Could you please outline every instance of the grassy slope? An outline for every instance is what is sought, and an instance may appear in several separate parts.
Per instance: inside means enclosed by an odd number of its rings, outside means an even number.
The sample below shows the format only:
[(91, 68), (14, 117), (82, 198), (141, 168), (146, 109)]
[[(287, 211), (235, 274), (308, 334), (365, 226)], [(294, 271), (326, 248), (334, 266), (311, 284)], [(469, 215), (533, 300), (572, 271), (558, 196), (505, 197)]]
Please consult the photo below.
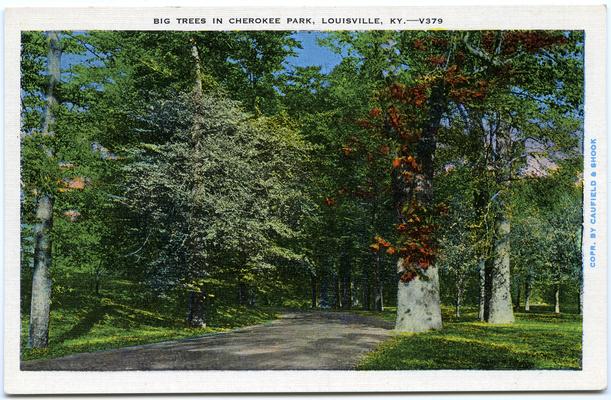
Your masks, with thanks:
[(103, 350), (173, 339), (197, 336), (204, 334), (223, 331), (240, 326), (251, 325), (265, 322), (275, 318), (275, 313), (269, 310), (240, 307), (219, 304), (208, 322), (208, 327), (199, 329), (187, 328), (182, 313), (176, 314), (175, 310), (167, 309), (159, 306), (133, 305), (137, 303), (130, 297), (135, 288), (127, 281), (117, 281), (112, 283), (111, 290), (103, 291), (101, 297), (76, 294), (76, 291), (59, 295), (54, 300), (51, 313), (49, 347), (41, 350), (34, 350), (27, 348), (28, 323), (29, 315), (22, 315), (21, 334), (21, 360), (52, 358), (75, 353)]
[[(444, 327), (441, 331), (417, 334), (401, 333), (382, 344), (359, 363), (358, 369), (369, 370), (481, 369), (580, 369), (582, 349), (582, 325), (580, 316), (575, 314), (566, 314), (556, 315), (541, 307), (529, 313), (516, 313), (516, 323), (509, 325), (491, 325), (478, 322), (475, 308), (470, 310), (459, 320), (452, 316), (450, 308), (444, 308)], [(382, 315), (385, 319), (394, 321), (394, 310), (389, 310)]]

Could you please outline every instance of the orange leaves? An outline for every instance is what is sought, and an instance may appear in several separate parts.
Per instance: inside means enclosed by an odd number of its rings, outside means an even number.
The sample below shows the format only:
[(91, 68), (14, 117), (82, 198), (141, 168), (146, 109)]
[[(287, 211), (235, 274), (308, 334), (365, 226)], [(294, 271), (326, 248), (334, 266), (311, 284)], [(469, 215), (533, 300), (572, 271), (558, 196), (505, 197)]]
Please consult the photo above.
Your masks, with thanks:
[(508, 31), (503, 34), (503, 45), (501, 48), (501, 52), (505, 55), (511, 55), (515, 53), (520, 49), (524, 49), (527, 53), (534, 53), (542, 49), (565, 43), (566, 39), (561, 33), (542, 31)]
[(343, 146), (341, 149), (342, 153), (346, 156), (348, 156), (354, 152), (355, 150), (354, 148), (347, 146)]
[(454, 64), (448, 68), (444, 77), (446, 83), (452, 87), (460, 85), (466, 84), (469, 80), (465, 75), (461, 73), (458, 66)]
[(417, 274), (415, 272), (411, 271), (406, 271), (401, 275), (400, 280), (405, 283), (407, 283), (413, 280), (417, 277)]
[(382, 248), (386, 249), (386, 253), (390, 255), (395, 254), (396, 250), (391, 244), (391, 243), (380, 236), (376, 235), (374, 238), (374, 243), (369, 246), (370, 250), (375, 253), (379, 252)]
[(400, 167), (402, 162), (402, 158), (394, 158), (392, 162), (392, 166), (395, 170), (396, 169)]
[(372, 128), (372, 124), (367, 120), (365, 119), (360, 119), (356, 121), (356, 123), (359, 127), (367, 129)]
[(412, 170), (416, 171), (420, 170), (419, 165), (415, 158), (411, 155), (405, 159), (405, 164), (409, 165), (409, 166)]
[(380, 116), (381, 114), (381, 109), (377, 107), (375, 107), (371, 109), (369, 113), (370, 117), (374, 118)]
[(419, 39), (415, 39), (412, 44), (414, 48), (421, 51), (425, 51), (426, 49), (426, 47), (423, 40)]
[(412, 181), (414, 174), (421, 171), (421, 167), (417, 160), (411, 155), (403, 157), (397, 157), (393, 159), (392, 164), (392, 169), (398, 169), (403, 166), (407, 170), (401, 171), (401, 176), (407, 181)]
[(401, 117), (400, 117), (398, 109), (394, 106), (390, 106), (388, 109), (388, 115), (389, 121), (392, 127), (396, 130), (400, 130), (401, 126)]
[(404, 84), (398, 83), (393, 83), (389, 88), (389, 92), (391, 97), (397, 100), (404, 100), (406, 97), (406, 87)]
[(79, 211), (75, 210), (66, 210), (68, 211), (64, 211), (63, 215), (67, 217), (71, 222), (76, 222), (81, 215), (81, 214)]
[(336, 204), (336, 200), (334, 198), (330, 197), (326, 197), (324, 200), (324, 204), (327, 206), (331, 207), (335, 205)]
[(60, 192), (64, 192), (74, 190), (84, 190), (88, 179), (80, 176), (72, 178), (65, 178), (60, 181), (60, 188), (57, 190)]
[(427, 60), (431, 65), (436, 66), (440, 66), (444, 64), (445, 64), (446, 60), (447, 60), (445, 56), (441, 55), (431, 55), (427, 57)]

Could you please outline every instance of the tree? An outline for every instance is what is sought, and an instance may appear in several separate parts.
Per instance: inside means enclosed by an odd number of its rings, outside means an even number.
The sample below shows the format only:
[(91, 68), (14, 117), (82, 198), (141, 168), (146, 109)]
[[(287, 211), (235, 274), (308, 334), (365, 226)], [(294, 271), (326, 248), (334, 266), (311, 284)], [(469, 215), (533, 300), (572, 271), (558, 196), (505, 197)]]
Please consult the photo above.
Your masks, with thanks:
[[(33, 231), (35, 240), (34, 251), (34, 267), (32, 281), (32, 290), (29, 335), (29, 346), (35, 348), (43, 348), (48, 346), (49, 317), (51, 298), (51, 279), (50, 275), (51, 263), (51, 232), (53, 224), (53, 193), (50, 187), (39, 188), (36, 211), (36, 224)], [(58, 102), (56, 95), (56, 88), (60, 81), (60, 65), (62, 51), (58, 32), (51, 31), (47, 33), (49, 47), (47, 61), (47, 65), (49, 80), (46, 95), (46, 104), (42, 128), (40, 135), (44, 138), (47, 143), (53, 140)], [(44, 156), (48, 159), (52, 160), (54, 156), (53, 146), (48, 144), (43, 150)]]
[(200, 327), (205, 321), (204, 299), (215, 291), (212, 284), (220, 278), (237, 284), (242, 296), (249, 296), (246, 292), (248, 285), (255, 289), (260, 281), (274, 272), (280, 262), (298, 262), (304, 256), (293, 251), (292, 242), (298, 235), (297, 229), (308, 206), (299, 189), (300, 163), (304, 159), (306, 148), (296, 135), (278, 122), (264, 118), (254, 119), (240, 110), (239, 104), (218, 95), (205, 95), (202, 99), (196, 95), (177, 101), (166, 101), (158, 106), (171, 110), (153, 112), (150, 118), (171, 113), (177, 114), (176, 120), (191, 121), (184, 130), (177, 130), (169, 142), (160, 145), (144, 143), (132, 156), (133, 161), (126, 165), (127, 203), (135, 233), (144, 243), (132, 253), (134, 263), (143, 269), (141, 275), (147, 284), (157, 291), (185, 290), (189, 292), (189, 323)]

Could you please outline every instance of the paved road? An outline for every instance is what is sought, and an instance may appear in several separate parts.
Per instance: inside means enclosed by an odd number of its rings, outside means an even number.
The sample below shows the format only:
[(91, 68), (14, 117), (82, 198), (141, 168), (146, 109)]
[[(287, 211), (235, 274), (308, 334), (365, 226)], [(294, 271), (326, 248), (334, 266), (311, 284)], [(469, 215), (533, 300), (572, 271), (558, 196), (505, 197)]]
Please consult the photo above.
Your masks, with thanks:
[(389, 337), (392, 325), (379, 319), (338, 312), (296, 312), (283, 314), (281, 318), (268, 324), (244, 328), (231, 332), (180, 340), (92, 353), (83, 353), (55, 359), (24, 362), (20, 365), (23, 370), (78, 370), (101, 371), (124, 370), (294, 370), (315, 369), (338, 370), (352, 369), (361, 356)]

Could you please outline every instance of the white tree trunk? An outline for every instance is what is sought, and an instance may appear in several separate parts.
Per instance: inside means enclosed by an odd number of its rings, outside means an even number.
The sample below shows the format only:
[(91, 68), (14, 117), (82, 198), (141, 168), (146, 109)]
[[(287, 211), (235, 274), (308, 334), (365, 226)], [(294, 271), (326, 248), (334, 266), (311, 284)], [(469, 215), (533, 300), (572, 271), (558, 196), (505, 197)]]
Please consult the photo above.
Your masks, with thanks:
[(556, 287), (555, 296), (555, 312), (556, 314), (560, 314), (560, 286), (559, 283)]
[(530, 311), (530, 306), (532, 287), (532, 277), (529, 271), (529, 275), (527, 278), (525, 289), (525, 311), (528, 312)]
[[(41, 193), (37, 201), (36, 218), (36, 224), (34, 230), (35, 249), (34, 256), (34, 263), (28, 345), (33, 348), (43, 348), (48, 346), (48, 335), (52, 284), (50, 273), (52, 262), (51, 232), (53, 223), (53, 198), (51, 193)], [(49, 83), (46, 95), (46, 105), (42, 130), (42, 134), (46, 136), (54, 135), (55, 114), (58, 103), (55, 93), (55, 89), (60, 80), (60, 73), (61, 51), (58, 32), (48, 32), (49, 44), (48, 60)], [(45, 147), (45, 153), (50, 159), (54, 156), (53, 148)]]
[(479, 277), (480, 281), (479, 284), (480, 288), (479, 299), (479, 321), (485, 321), (486, 295), (486, 273), (485, 269), (486, 263), (484, 259), (479, 260), (479, 272), (480, 276)]
[[(429, 279), (425, 280), (418, 278), (406, 283), (399, 281), (398, 286), (397, 311), (397, 316), (395, 330), (403, 332), (423, 332), (431, 330), (437, 330), (442, 328), (442, 319), (441, 315), (438, 270), (434, 267), (430, 267), (422, 273)], [(403, 270), (401, 259), (398, 264), (398, 269)]]
[(510, 264), (510, 243), (509, 239), (510, 231), (510, 222), (502, 213), (497, 219), (495, 226), (496, 239), (494, 245), (494, 261), (492, 275), (488, 322), (499, 324), (514, 323), (514, 318), (511, 297)]

